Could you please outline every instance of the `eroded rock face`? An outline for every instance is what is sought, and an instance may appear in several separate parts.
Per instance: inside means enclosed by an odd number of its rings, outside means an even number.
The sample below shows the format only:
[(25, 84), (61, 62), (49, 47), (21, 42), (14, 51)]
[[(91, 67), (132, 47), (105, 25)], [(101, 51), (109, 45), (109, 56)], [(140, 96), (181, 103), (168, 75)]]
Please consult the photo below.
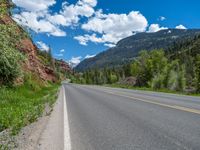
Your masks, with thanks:
[[(38, 76), (41, 80), (46, 81), (56, 82), (58, 80), (54, 71), (53, 67), (51, 67), (45, 66), (45, 65), (39, 58), (37, 54), (38, 49), (36, 45), (34, 45), (30, 38), (24, 38), (16, 44), (16, 48), (27, 56), (27, 59), (22, 63), (22, 67), (24, 71), (25, 72), (29, 72), (33, 73)], [(5, 15), (0, 17), (0, 24), (2, 24), (6, 25), (15, 23), (12, 18), (9, 15)], [(68, 72), (72, 72), (71, 69), (67, 63), (63, 61), (58, 61), (61, 69), (62, 70), (67, 73)], [(17, 33), (22, 32), (24, 32), (22, 28), (19, 26), (16, 28), (17, 32)], [(21, 79), (17, 79), (17, 84), (19, 80), (21, 84), (22, 80)]]
[(56, 60), (56, 62), (60, 67), (60, 69), (64, 72), (74, 73), (73, 72), (73, 71), (69, 64), (63, 60)]
[(25, 61), (25, 68), (30, 71), (38, 74), (41, 79), (45, 81), (50, 81), (55, 82), (57, 81), (53, 68), (48, 67), (43, 64), (40, 60), (37, 55), (37, 48), (30, 39), (23, 39), (17, 47), (18, 47), (20, 51), (26, 54), (28, 59), (29, 60)]

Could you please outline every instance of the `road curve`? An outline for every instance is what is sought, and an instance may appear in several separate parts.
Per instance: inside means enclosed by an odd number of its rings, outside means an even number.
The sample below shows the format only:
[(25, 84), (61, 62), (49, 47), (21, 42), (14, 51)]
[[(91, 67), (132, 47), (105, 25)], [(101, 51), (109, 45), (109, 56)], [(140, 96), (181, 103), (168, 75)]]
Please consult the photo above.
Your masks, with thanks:
[(200, 150), (200, 98), (196, 97), (184, 96), (152, 92), (138, 91), (122, 89), (92, 86), (69, 84), (64, 84), (63, 86), (65, 91), (70, 137), (72, 150), (180, 150)]

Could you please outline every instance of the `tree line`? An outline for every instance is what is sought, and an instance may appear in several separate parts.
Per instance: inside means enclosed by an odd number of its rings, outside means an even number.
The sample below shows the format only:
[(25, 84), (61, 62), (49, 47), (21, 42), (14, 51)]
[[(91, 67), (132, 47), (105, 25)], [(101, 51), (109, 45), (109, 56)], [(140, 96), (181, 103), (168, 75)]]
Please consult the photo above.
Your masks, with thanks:
[(89, 69), (84, 72), (79, 74), (72, 82), (87, 84), (96, 84), (98, 85), (119, 83), (128, 77), (135, 77), (135, 83), (131, 86), (140, 87), (144, 87), (151, 88), (156, 90), (161, 89), (166, 89), (174, 91), (181, 91), (200, 92), (200, 37), (198, 36), (193, 39), (189, 39), (186, 41), (178, 43), (174, 43), (174, 46), (166, 50), (161, 49), (157, 49), (150, 51), (143, 50), (139, 53), (138, 57), (133, 60), (132, 62), (121, 67), (117, 67), (100, 69)]

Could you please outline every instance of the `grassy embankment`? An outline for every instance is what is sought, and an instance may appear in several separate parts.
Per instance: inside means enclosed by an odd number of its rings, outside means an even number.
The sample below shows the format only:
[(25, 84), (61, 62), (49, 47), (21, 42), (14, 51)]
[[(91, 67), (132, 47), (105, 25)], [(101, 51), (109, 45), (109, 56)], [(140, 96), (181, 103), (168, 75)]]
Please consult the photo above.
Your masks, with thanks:
[[(56, 99), (56, 95), (58, 87), (58, 85), (49, 83), (42, 83), (41, 79), (38, 79), (37, 74), (34, 78), (34, 73), (29, 72), (29, 76), (25, 70), (23, 70), (21, 65), (22, 61), (27, 59), (27, 55), (20, 52), (16, 47), (22, 39), (31, 38), (28, 34), (14, 22), (6, 24), (0, 24), (0, 132), (6, 129), (10, 130), (12, 134), (17, 134), (21, 128), (36, 120), (42, 113), (44, 109), (46, 103), (53, 104)], [(0, 0), (0, 20), (7, 17), (9, 19), (11, 3), (6, 0)], [(25, 78), (24, 84), (20, 86), (16, 86), (13, 82), (15, 81), (17, 77)]]
[(26, 82), (24, 85), (10, 88), (8, 87), (0, 87), (0, 132), (6, 129), (10, 129), (12, 134), (17, 134), (21, 128), (35, 121), (36, 121), (36, 119), (42, 115), (46, 103), (48, 103), (51, 107), (55, 101), (57, 97), (57, 93), (59, 85), (57, 84), (49, 84), (45, 86), (37, 85), (36, 83), (32, 82)]

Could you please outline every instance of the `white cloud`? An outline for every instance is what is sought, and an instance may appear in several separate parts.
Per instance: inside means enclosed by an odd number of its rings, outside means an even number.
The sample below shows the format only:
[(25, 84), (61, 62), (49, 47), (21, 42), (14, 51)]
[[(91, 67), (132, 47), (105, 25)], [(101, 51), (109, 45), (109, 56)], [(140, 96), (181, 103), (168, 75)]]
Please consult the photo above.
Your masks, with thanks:
[(68, 25), (66, 21), (66, 19), (63, 15), (59, 14), (54, 14), (56, 15), (48, 15), (47, 17), (50, 22), (57, 25), (67, 26)]
[(26, 9), (24, 10), (33, 11), (39, 11), (48, 9), (48, 7), (53, 5), (57, 2), (54, 0), (12, 0), (16, 5), (20, 7)]
[(112, 32), (116, 33), (116, 31), (121, 32), (130, 32), (135, 31), (140, 32), (145, 31), (146, 28), (148, 23), (147, 22), (146, 18), (140, 13), (136, 11), (133, 11), (128, 14), (111, 14), (105, 15), (105, 13), (103, 18), (96, 17), (98, 16), (91, 18), (88, 22), (88, 23), (82, 25), (82, 29), (89, 31), (92, 31), (100, 33), (112, 33)]
[(188, 29), (186, 27), (182, 25), (178, 25), (177, 27), (176, 25), (176, 29)]
[(44, 43), (40, 41), (36, 42), (36, 43), (39, 49), (43, 51), (47, 51), (48, 53), (49, 49), (49, 46), (48, 46)]
[(54, 5), (57, 2), (54, 0), (25, 0), (27, 1), (21, 0), (13, 0), (14, 3), (19, 7), (23, 8), (22, 12), (17, 14), (14, 14), (13, 17), (14, 20), (23, 26), (27, 27), (32, 30), (38, 33), (46, 33), (47, 35), (60, 36), (66, 36), (66, 32), (61, 29), (61, 27), (67, 27), (77, 25), (81, 17), (91, 17), (95, 12), (94, 7), (96, 6), (97, 2), (96, 0), (80, 0), (75, 4), (70, 4), (66, 2), (62, 2), (62, 9), (57, 13), (51, 14), (49, 9), (51, 9), (49, 7)]
[(72, 5), (65, 4), (63, 5), (63, 9), (61, 13), (61, 15), (65, 18), (65, 22), (67, 26), (73, 25), (78, 23), (81, 17), (91, 17), (95, 12), (95, 11), (93, 7), (95, 7), (97, 2), (96, 0), (79, 0), (77, 4), (70, 4)]
[(133, 32), (141, 32), (145, 31), (148, 24), (147, 20), (146, 19), (141, 13), (137, 11), (133, 11), (128, 14), (103, 14), (101, 9), (95, 13), (95, 16), (91, 18), (88, 22), (82, 25), (82, 29), (86, 30), (87, 31), (91, 31), (100, 34), (98, 38), (96, 34), (94, 34), (90, 35), (86, 34), (82, 36), (77, 36), (73, 38), (77, 40), (78, 40), (80, 44), (85, 45), (87, 45), (88, 40), (92, 42), (99, 43), (116, 44), (117, 42), (123, 38), (124, 38), (133, 34)]
[(158, 20), (162, 21), (166, 20), (166, 17), (162, 16), (160, 16)]
[(101, 39), (103, 38), (99, 38), (95, 35), (97, 34), (93, 34), (91, 35), (86, 34), (83, 36), (77, 36), (73, 38), (77, 40), (78, 40), (81, 45), (85, 45), (86, 46), (88, 41), (90, 41), (96, 43), (101, 43), (105, 42)]
[(79, 44), (86, 46), (87, 46), (88, 39), (87, 36), (89, 35), (85, 35), (83, 36), (78, 36), (74, 37), (74, 39), (79, 41)]
[(85, 59), (87, 59), (95, 57), (97, 55), (89, 55), (89, 54), (85, 56)]
[(81, 62), (82, 57), (80, 56), (76, 57), (72, 57), (70, 61), (69, 59), (69, 62), (70, 66), (75, 67)]
[(152, 24), (149, 26), (149, 30), (146, 32), (151, 32), (149, 33), (154, 32), (159, 32), (157, 31), (168, 29), (167, 27), (160, 27), (160, 25), (158, 24)]
[(58, 54), (55, 54), (56, 57), (63, 57), (65, 55), (63, 53), (66, 51), (63, 49), (61, 49)]
[(97, 0), (80, 0), (78, 3), (78, 4), (83, 5), (87, 4), (88, 5), (94, 7), (97, 5)]
[(113, 44), (106, 43), (103, 45), (111, 48), (116, 46), (117, 45)]
[(62, 49), (61, 48), (60, 53), (64, 53), (65, 51), (66, 50)]
[(13, 15), (13, 19), (20, 24), (31, 29), (32, 30), (38, 33), (46, 33), (55, 36), (66, 36), (66, 33), (59, 28), (59, 26), (55, 26), (57, 25), (51, 23), (50, 21), (46, 20), (44, 12), (21, 12), (23, 13)]

